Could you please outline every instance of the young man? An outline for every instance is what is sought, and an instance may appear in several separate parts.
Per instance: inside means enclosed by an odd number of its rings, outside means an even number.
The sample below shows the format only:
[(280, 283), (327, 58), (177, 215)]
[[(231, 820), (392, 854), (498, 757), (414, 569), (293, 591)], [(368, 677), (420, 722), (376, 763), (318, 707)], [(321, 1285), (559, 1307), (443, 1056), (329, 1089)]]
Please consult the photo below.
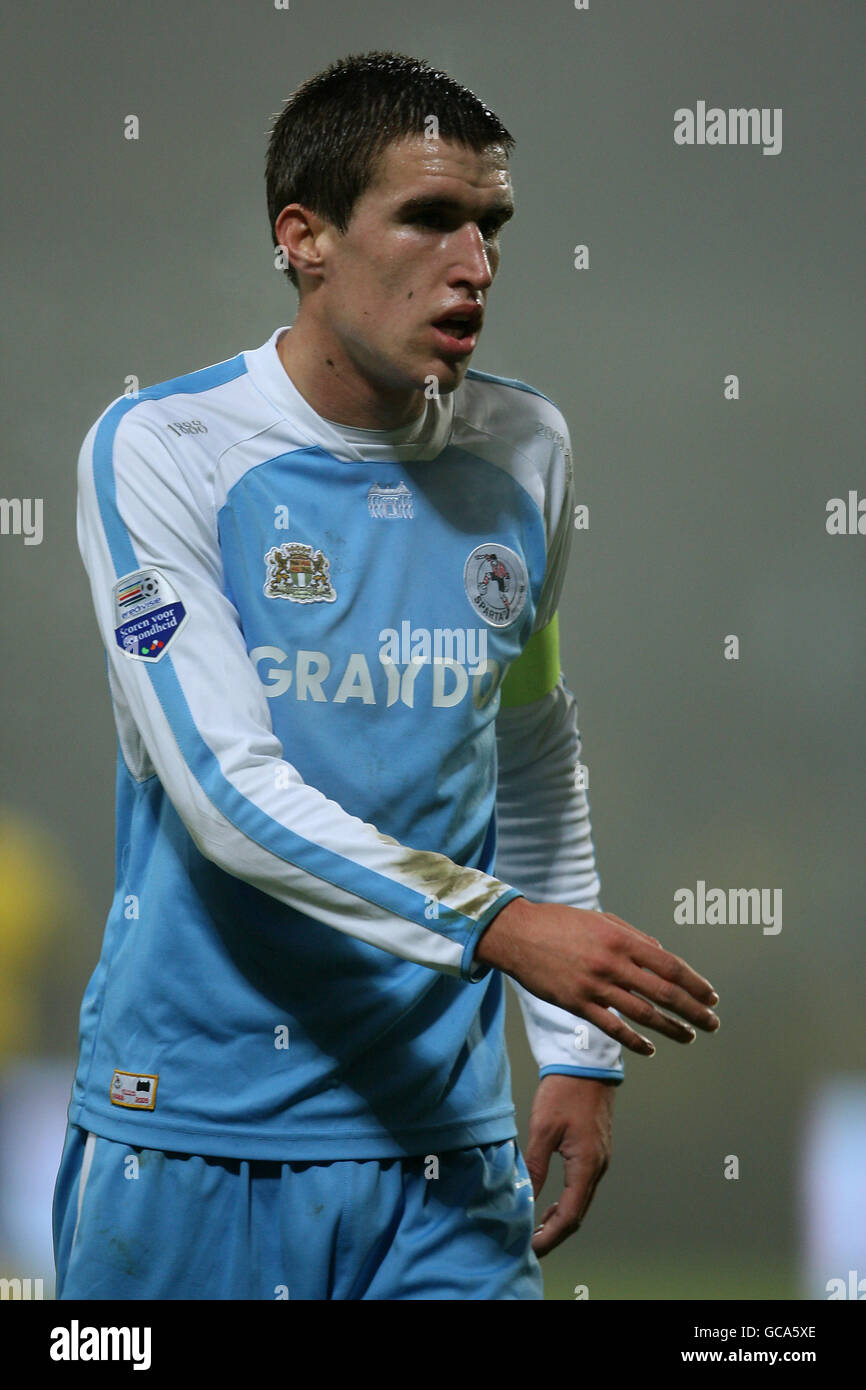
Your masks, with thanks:
[[(301, 299), (295, 322), (250, 352), (112, 403), (89, 430), (80, 455), (79, 538), (106, 652), (119, 741), (117, 883), (100, 960), (83, 1002), (80, 1055), (54, 1209), (59, 1298), (529, 1299), (543, 1296), (538, 1257), (576, 1228), (608, 1160), (613, 1087), (622, 1079), (620, 1044), (645, 1055), (654, 1050), (627, 1019), (684, 1043), (717, 1026), (711, 985), (641, 932), (601, 911), (586, 797), (573, 776), (580, 749), (574, 700), (560, 675), (556, 625), (573, 512), (567, 425), (555, 405), (532, 387), (468, 369), (499, 259), (498, 231), (512, 212), (507, 131), (473, 94), (414, 58), (375, 53), (337, 63), (298, 89), (274, 125), (267, 161), (271, 234)], [(515, 981), (541, 1077), (531, 1116), (528, 1167), (518, 1150), (504, 1034), (504, 971)], [(533, 1240), (533, 1198), (557, 1149), (566, 1160), (566, 1188)]]

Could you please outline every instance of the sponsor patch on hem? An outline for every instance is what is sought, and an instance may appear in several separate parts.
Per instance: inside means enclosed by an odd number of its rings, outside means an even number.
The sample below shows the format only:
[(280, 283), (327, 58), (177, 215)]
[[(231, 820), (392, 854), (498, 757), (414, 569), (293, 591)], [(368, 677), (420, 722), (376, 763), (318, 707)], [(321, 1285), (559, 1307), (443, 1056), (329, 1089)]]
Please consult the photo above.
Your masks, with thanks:
[(135, 1074), (115, 1069), (110, 1088), (110, 1099), (112, 1104), (119, 1105), (124, 1107), (151, 1110), (155, 1109), (155, 1103), (158, 1075)]

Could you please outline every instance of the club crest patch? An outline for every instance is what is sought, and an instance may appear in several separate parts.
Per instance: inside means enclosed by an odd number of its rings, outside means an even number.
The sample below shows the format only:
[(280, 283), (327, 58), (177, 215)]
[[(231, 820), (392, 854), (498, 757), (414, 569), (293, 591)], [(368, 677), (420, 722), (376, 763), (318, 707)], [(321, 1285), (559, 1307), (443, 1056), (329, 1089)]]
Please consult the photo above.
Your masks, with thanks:
[(264, 557), (267, 568), (267, 577), (263, 592), (268, 598), (285, 599), (299, 603), (322, 602), (332, 602), (338, 597), (329, 576), (329, 562), (320, 549), (314, 549), (311, 545), (295, 542), (285, 542), (279, 546), (271, 548)]
[(183, 625), (188, 615), (174, 588), (157, 569), (147, 568), (130, 573), (116, 583), (113, 590), (116, 643), (130, 657), (150, 662), (158, 661), (165, 653), (171, 641)]
[(472, 607), (491, 626), (506, 627), (515, 622), (525, 606), (528, 590), (528, 576), (524, 561), (514, 550), (500, 543), (490, 541), (476, 547), (467, 558), (464, 569), (464, 581), (466, 593)]

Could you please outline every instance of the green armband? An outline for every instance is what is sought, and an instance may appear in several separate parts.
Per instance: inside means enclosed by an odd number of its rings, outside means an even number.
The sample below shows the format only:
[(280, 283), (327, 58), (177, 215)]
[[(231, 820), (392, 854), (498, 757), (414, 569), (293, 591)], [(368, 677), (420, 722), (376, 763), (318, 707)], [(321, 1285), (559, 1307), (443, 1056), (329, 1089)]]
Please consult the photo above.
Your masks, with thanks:
[(553, 690), (559, 680), (560, 668), (558, 614), (555, 613), (546, 626), (531, 636), (521, 654), (511, 665), (501, 687), (501, 708), (510, 708), (527, 704), (540, 698)]

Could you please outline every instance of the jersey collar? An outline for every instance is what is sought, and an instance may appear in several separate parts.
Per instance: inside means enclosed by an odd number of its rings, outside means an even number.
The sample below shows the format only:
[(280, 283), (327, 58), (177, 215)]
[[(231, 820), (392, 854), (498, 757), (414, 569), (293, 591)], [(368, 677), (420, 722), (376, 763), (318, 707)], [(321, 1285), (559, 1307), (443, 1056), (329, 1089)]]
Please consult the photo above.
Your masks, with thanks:
[(277, 328), (259, 348), (243, 353), (254, 386), (308, 439), (335, 457), (349, 461), (402, 461), (435, 459), (449, 443), (454, 419), (454, 391), (428, 401), (429, 425), (425, 423), (419, 442), (400, 440), (399, 436), (406, 431), (386, 431), (369, 431), (369, 439), (360, 437), (365, 433), (347, 426), (347, 434), (342, 434), (340, 426), (319, 415), (301, 394), (286, 371), (277, 352), (277, 341), (291, 326), (282, 326)]

